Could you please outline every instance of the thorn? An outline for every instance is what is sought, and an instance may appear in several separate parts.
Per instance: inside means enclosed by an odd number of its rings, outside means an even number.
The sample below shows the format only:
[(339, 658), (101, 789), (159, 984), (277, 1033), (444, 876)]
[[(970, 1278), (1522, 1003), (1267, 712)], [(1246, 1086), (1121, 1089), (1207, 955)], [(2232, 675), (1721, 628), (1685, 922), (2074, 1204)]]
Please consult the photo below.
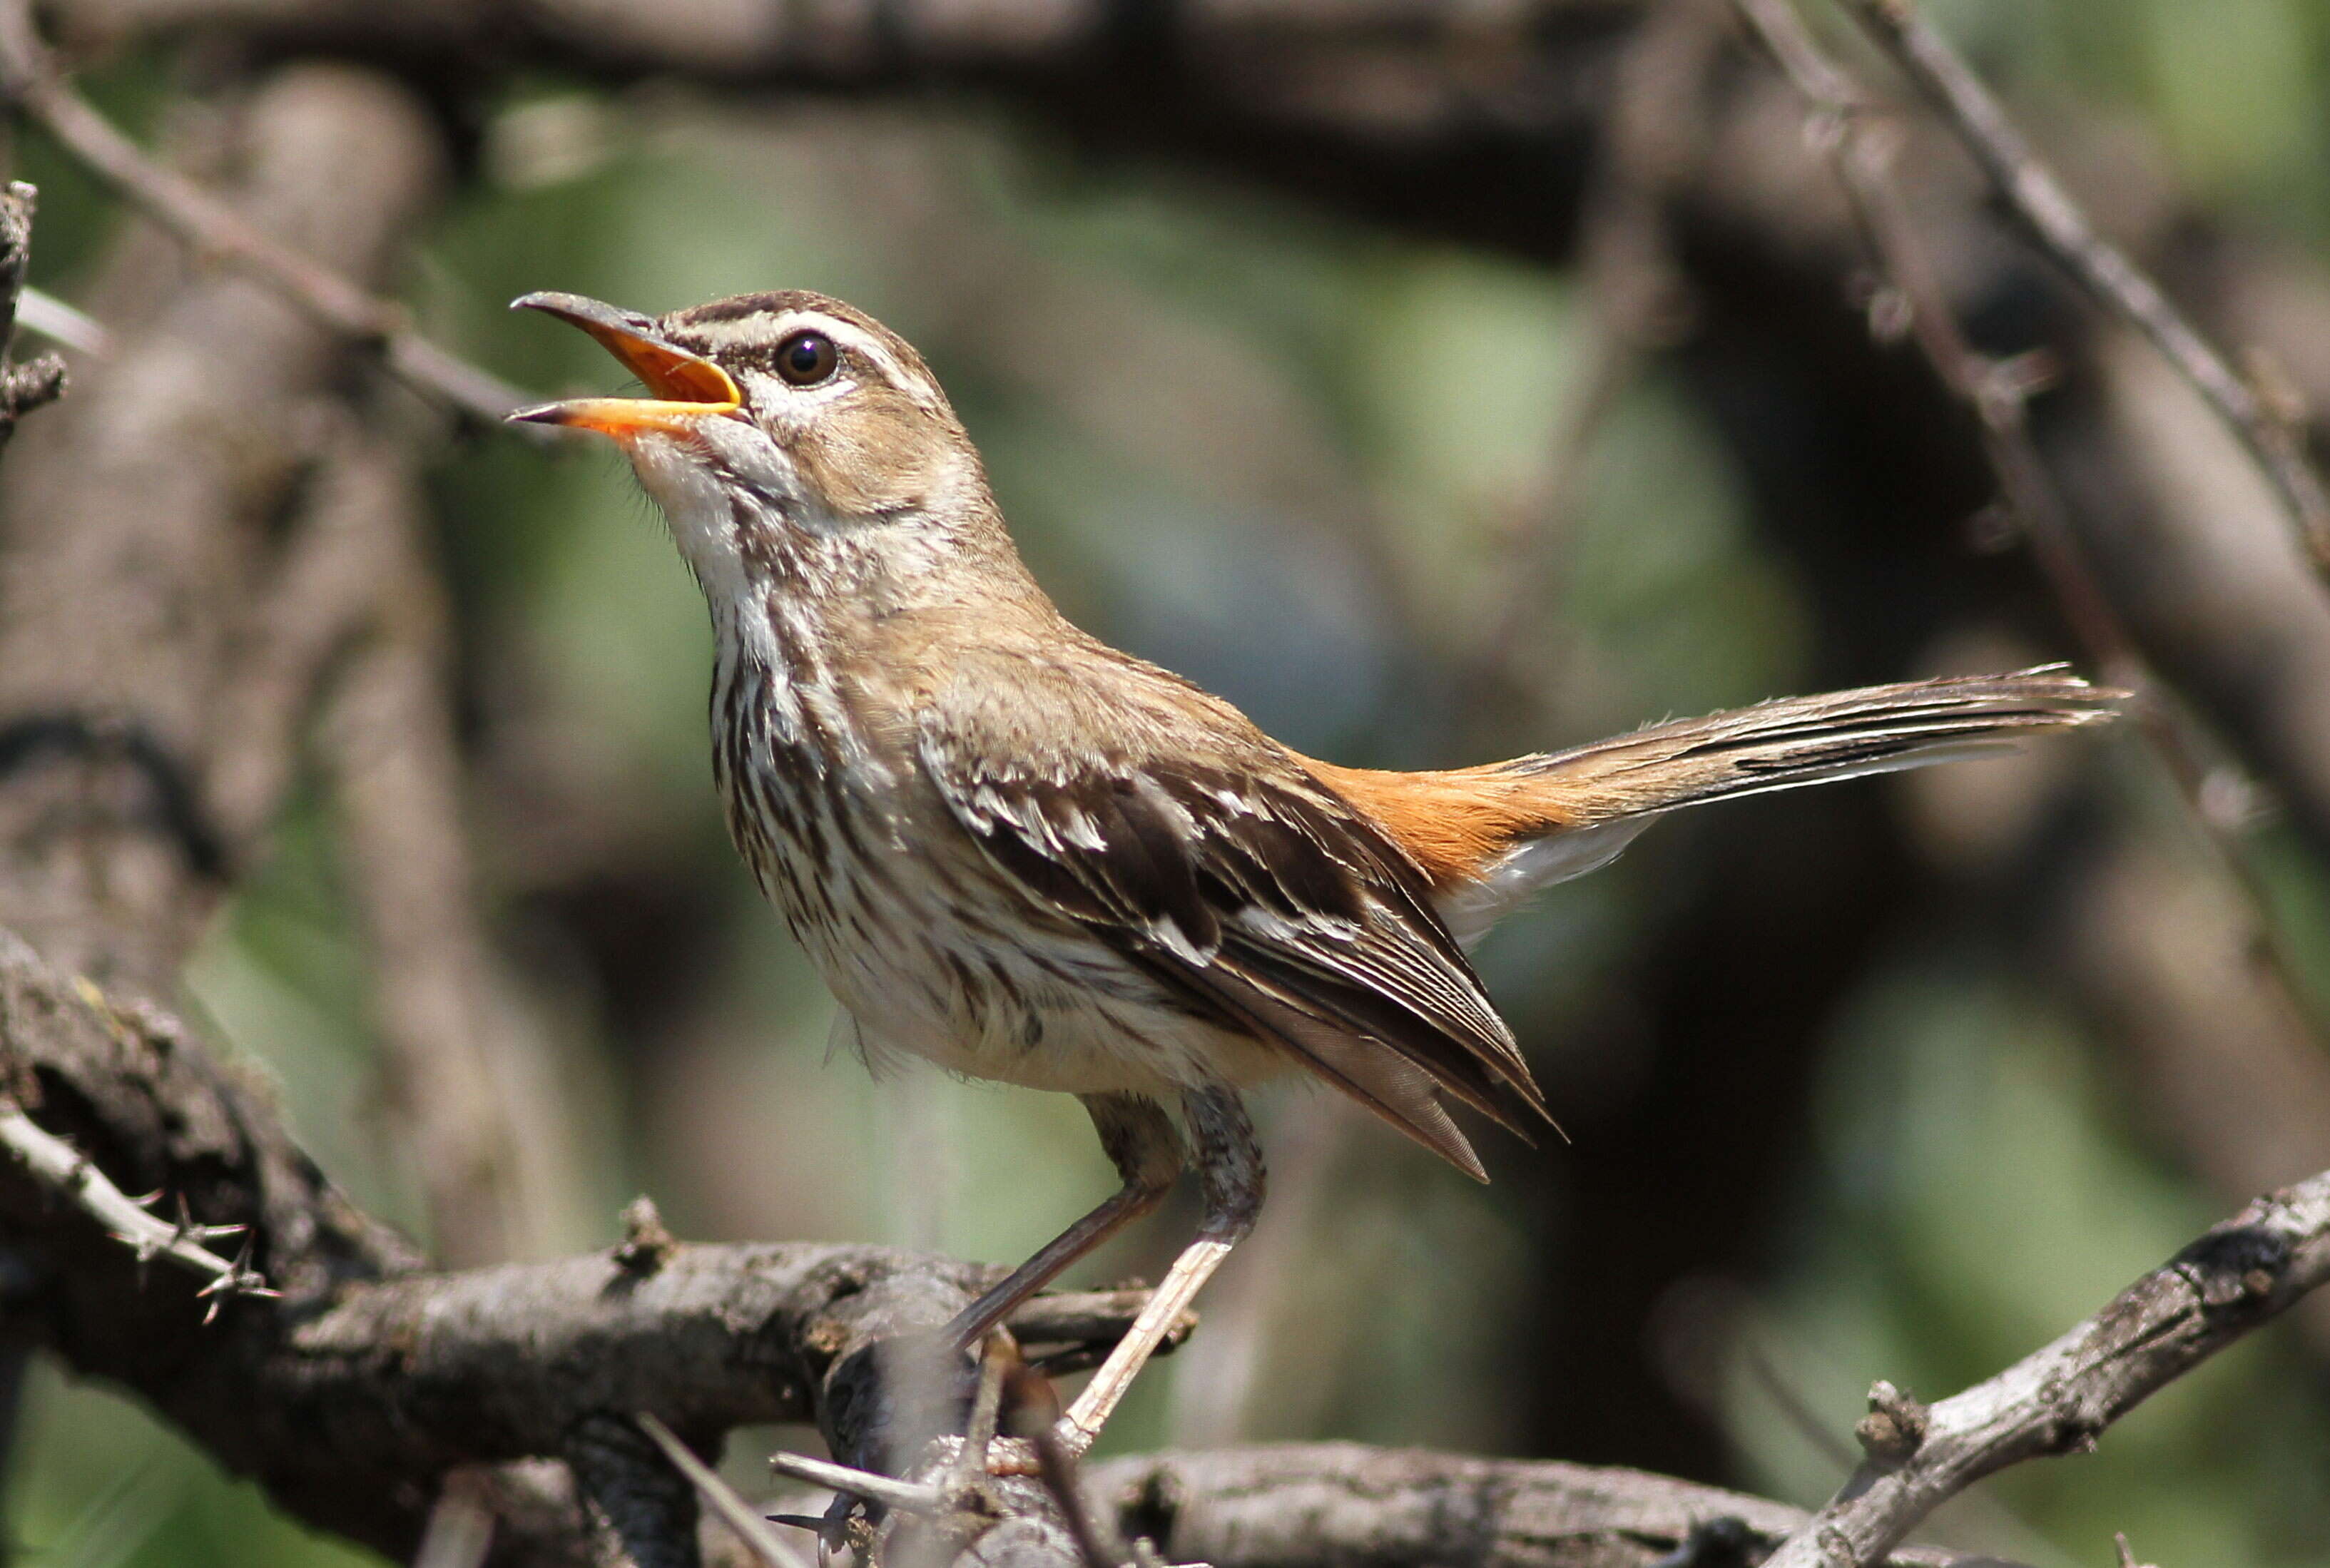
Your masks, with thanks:
[(615, 1263), (628, 1273), (643, 1276), (654, 1274), (672, 1259), (680, 1245), (666, 1226), (653, 1200), (643, 1193), (622, 1209), (623, 1237), (612, 1252)]
[(1928, 1434), (1929, 1416), (1926, 1406), (1888, 1381), (1880, 1380), (1872, 1384), (1868, 1396), (1870, 1412), (1856, 1426), (1853, 1432), (1871, 1462), (1888, 1469), (1898, 1469), (1914, 1456)]

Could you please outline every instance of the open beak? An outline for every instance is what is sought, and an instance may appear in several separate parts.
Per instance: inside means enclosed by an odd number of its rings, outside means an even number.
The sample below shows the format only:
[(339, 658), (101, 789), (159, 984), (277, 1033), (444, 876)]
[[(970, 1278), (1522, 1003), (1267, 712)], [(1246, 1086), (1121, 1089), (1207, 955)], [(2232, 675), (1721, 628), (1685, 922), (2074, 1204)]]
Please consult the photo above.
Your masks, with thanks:
[(511, 307), (541, 310), (582, 329), (606, 348), (649, 389), (646, 398), (611, 397), (573, 399), (520, 409), (506, 416), (511, 420), (592, 430), (618, 439), (645, 431), (682, 432), (704, 418), (734, 411), (741, 404), (741, 395), (732, 378), (714, 362), (661, 339), (651, 318), (581, 296), (537, 291), (514, 300)]

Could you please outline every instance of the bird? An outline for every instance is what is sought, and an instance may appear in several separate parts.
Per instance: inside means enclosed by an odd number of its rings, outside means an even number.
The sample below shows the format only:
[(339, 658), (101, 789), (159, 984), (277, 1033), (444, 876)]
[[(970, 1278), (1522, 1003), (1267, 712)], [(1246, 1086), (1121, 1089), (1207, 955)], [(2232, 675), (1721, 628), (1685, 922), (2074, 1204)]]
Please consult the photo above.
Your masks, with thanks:
[(1127, 1332), (1060, 1419), (1062, 1441), (1088, 1448), (1138, 1373), (1262, 1210), (1265, 1168), (1243, 1091), (1282, 1076), (1318, 1078), (1476, 1180), (1487, 1176), (1450, 1102), (1521, 1135), (1551, 1120), (1544, 1095), (1466, 955), (1467, 945), (1544, 886), (1603, 864), (1661, 815), (1699, 804), (1943, 760), (2112, 717), (2123, 697), (2058, 667), (1909, 682), (1766, 703), (1569, 749), (1435, 772), (1369, 770), (1309, 758), (1269, 737), (1228, 702), (1087, 634), (1054, 606), (1013, 545), (974, 444), (921, 354), (862, 310), (810, 291), (741, 294), (653, 317), (570, 293), (534, 292), (513, 302), (585, 331), (645, 386), (645, 396), (581, 397), (517, 410), (510, 419), (611, 437), (653, 501), (706, 600), (716, 638), (710, 704), (715, 778), (734, 845), (838, 1002), (843, 1028), (867, 1058), (919, 1057), (963, 1075), (1078, 1096), (1122, 1185), (964, 1309), (943, 1331), (952, 1349), (974, 1347), (1024, 1299), (1160, 1200), (1194, 1167), (1202, 1220)]

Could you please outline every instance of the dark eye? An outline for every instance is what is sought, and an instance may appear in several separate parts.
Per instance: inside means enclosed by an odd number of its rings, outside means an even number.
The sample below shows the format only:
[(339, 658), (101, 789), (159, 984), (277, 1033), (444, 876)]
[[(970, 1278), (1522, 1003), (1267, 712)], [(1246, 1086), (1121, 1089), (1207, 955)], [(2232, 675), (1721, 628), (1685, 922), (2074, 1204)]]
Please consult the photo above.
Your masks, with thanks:
[(838, 352), (831, 339), (816, 331), (801, 331), (788, 336), (778, 347), (775, 357), (776, 368), (782, 380), (796, 386), (809, 386), (832, 376), (838, 364)]

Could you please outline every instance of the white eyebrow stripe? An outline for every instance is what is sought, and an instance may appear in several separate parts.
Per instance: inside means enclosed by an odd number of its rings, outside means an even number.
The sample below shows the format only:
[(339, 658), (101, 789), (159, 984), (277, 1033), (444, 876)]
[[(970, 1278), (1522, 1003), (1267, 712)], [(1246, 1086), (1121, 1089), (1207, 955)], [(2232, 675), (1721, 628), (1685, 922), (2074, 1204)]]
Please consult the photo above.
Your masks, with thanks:
[(778, 343), (800, 327), (812, 327), (825, 334), (839, 346), (854, 349), (879, 367), (892, 383), (924, 401), (939, 401), (939, 391), (928, 377), (903, 364), (887, 345), (877, 337), (853, 324), (816, 309), (789, 310), (765, 325), (748, 317), (696, 327), (708, 347), (737, 344), (747, 341)]

